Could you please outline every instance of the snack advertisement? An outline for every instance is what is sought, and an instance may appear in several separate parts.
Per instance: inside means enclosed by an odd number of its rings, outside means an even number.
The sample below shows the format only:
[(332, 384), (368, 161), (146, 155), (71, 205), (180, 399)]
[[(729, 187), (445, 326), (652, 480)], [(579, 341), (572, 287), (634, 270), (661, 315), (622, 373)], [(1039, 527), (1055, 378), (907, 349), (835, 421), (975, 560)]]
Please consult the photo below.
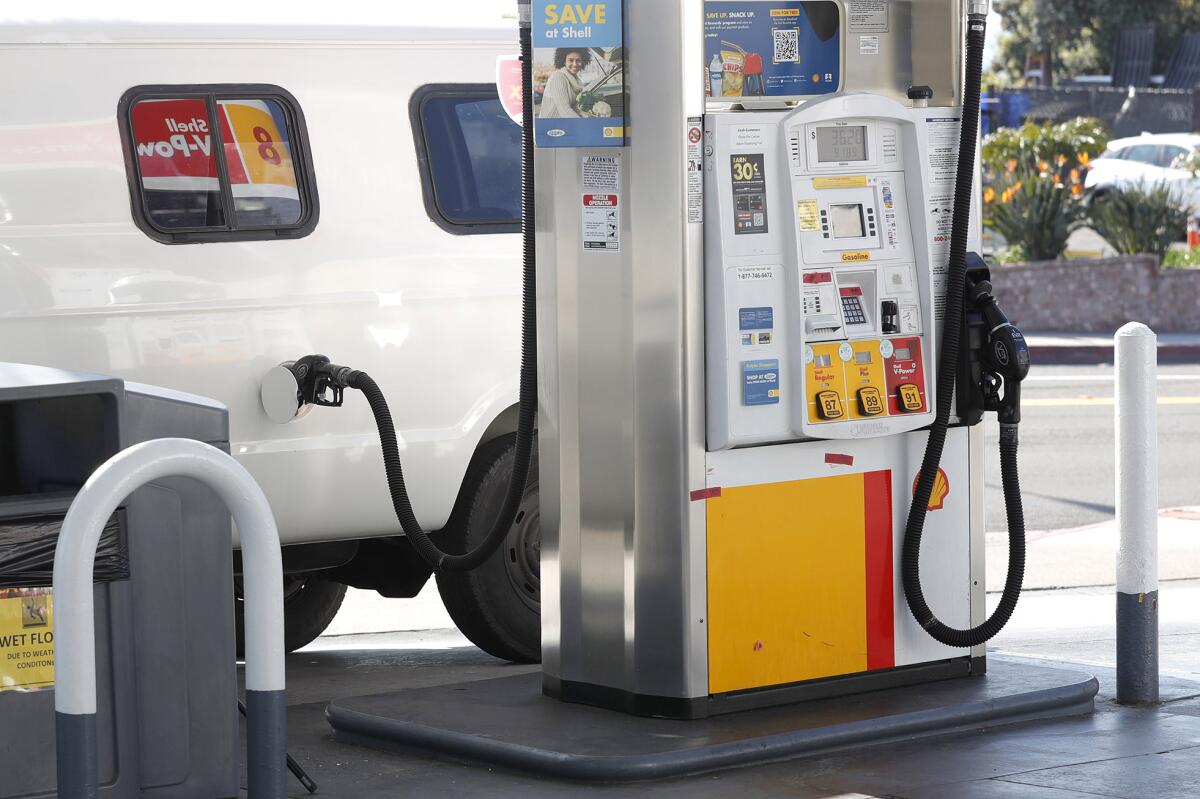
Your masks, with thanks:
[(705, 0), (704, 59), (706, 94), (715, 101), (740, 102), (755, 98), (801, 97), (836, 93), (841, 85), (841, 26), (839, 6), (831, 0)]

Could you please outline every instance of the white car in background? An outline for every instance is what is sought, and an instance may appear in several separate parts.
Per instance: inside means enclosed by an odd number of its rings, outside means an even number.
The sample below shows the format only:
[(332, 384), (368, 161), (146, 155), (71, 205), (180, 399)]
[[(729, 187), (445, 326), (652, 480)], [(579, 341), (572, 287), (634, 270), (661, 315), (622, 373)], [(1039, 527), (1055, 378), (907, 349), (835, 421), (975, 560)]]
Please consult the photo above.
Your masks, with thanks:
[(1143, 134), (1139, 136), (1109, 141), (1105, 153), (1094, 161), (1085, 178), (1085, 187), (1092, 201), (1101, 200), (1114, 189), (1132, 188), (1142, 184), (1148, 187), (1166, 182), (1182, 205), (1200, 209), (1200, 181), (1186, 165), (1192, 154), (1200, 150), (1200, 134), (1173, 133), (1169, 134)]

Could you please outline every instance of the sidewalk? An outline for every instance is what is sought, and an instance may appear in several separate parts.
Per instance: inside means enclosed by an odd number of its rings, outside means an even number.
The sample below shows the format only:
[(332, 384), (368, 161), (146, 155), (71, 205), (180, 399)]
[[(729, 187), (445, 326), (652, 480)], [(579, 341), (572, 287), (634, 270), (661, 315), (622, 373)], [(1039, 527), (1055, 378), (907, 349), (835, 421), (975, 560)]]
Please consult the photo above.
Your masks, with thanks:
[[(1028, 590), (1115, 585), (1116, 558), (1119, 542), (1119, 534), (1116, 519), (1069, 529), (1027, 532), (1026, 572), (1023, 587)], [(1160, 580), (1200, 579), (1200, 507), (1160, 510), (1158, 535)], [(1007, 532), (991, 532), (986, 534), (987, 592), (1002, 591), (1008, 562)]]
[[(1114, 352), (1113, 339), (1110, 335), (1023, 331), (1029, 344), (1033, 362), (1040, 365), (1109, 364), (1114, 363)], [(1159, 364), (1200, 364), (1200, 333), (1166, 333), (1158, 335)]]

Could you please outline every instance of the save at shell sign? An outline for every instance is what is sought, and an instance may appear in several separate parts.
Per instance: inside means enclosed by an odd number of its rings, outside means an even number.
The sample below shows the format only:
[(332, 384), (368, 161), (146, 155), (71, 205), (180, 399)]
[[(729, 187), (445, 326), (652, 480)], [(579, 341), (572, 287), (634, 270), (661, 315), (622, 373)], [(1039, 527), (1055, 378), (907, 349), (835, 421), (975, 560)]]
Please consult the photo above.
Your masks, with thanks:
[[(218, 166), (212, 150), (212, 139), (206, 103), (202, 98), (151, 100), (139, 102), (133, 109), (132, 118), (139, 169), (145, 189), (173, 191), (219, 191)], [(298, 198), (295, 171), (286, 139), (268, 101), (250, 99), (220, 100), (216, 106), (232, 194), (236, 197), (268, 196)]]

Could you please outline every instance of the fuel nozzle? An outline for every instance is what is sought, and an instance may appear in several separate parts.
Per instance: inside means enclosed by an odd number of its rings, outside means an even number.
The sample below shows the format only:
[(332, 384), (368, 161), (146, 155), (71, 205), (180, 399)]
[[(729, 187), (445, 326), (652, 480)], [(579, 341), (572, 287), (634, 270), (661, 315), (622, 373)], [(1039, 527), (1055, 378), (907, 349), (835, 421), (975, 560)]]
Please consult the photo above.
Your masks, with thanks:
[(982, 355), (985, 370), (983, 387), (987, 409), (996, 411), (1001, 424), (1017, 424), (1020, 420), (1020, 384), (1027, 375), (1030, 367), (1029, 347), (1021, 331), (1013, 325), (995, 300), (992, 286), (988, 280), (972, 281), (968, 293), (969, 299), (986, 321), (989, 329)]
[(349, 385), (354, 372), (352, 368), (332, 363), (328, 357), (321, 355), (308, 355), (293, 361), (285, 362), (274, 368), (265, 376), (260, 390), (263, 407), (269, 418), (278, 423), (285, 423), (297, 418), (310, 406), (339, 407), (343, 404), (344, 391)]

